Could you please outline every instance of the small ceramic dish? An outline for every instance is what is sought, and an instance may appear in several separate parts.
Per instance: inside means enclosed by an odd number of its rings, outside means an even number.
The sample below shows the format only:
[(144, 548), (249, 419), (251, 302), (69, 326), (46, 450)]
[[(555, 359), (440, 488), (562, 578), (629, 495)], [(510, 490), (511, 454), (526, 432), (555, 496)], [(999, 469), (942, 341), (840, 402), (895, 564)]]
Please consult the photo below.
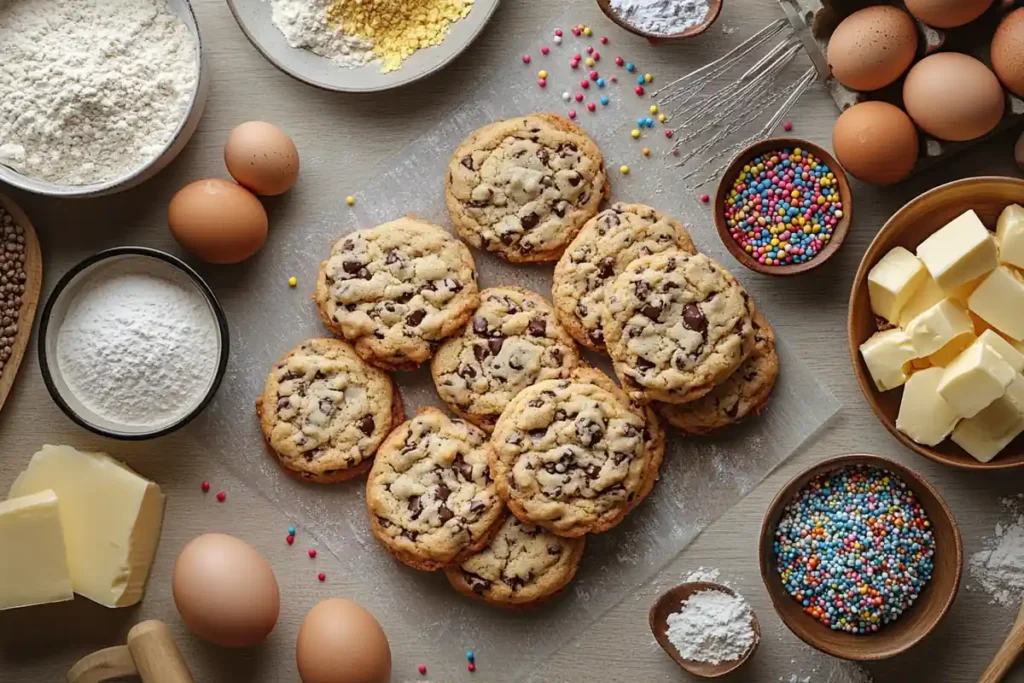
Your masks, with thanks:
[(684, 658), (668, 637), (668, 617), (680, 611), (684, 602), (696, 593), (704, 591), (716, 591), (736, 596), (736, 592), (727, 586), (711, 582), (688, 582), (675, 587), (662, 594), (649, 611), (649, 622), (652, 632), (660, 646), (686, 671), (698, 677), (712, 679), (724, 676), (743, 666), (753, 655), (759, 645), (760, 637), (760, 626), (755, 613), (751, 610), (751, 624), (754, 635), (754, 641), (743, 655), (737, 659), (716, 664), (695, 661)]
[[(784, 486), (771, 503), (762, 524), (759, 547), (760, 573), (774, 607), (786, 626), (805, 643), (827, 654), (847, 660), (873, 661), (891, 658), (907, 651), (927, 637), (945, 616), (955, 600), (960, 585), (963, 552), (960, 533), (952, 513), (937, 491), (917, 473), (900, 463), (874, 455), (854, 454), (840, 456), (825, 460), (798, 474)], [(912, 606), (896, 620), (867, 635), (858, 635), (833, 630), (805, 613), (799, 603), (787, 593), (776, 568), (773, 545), (777, 526), (785, 508), (806, 484), (819, 475), (855, 465), (864, 465), (888, 471), (902, 479), (913, 492), (928, 516), (935, 539), (934, 571), (930, 580)]]
[(611, 6), (611, 0), (597, 0), (598, 6), (609, 19), (623, 29), (631, 33), (653, 41), (666, 40), (679, 40), (693, 37), (704, 33), (717, 19), (721, 12), (723, 0), (709, 0), (709, 10), (703, 21), (681, 32), (673, 34), (659, 34), (646, 31), (632, 24), (614, 10)]
[[(719, 236), (732, 256), (744, 266), (758, 273), (775, 276), (787, 276), (805, 273), (822, 265), (838, 252), (848, 234), (852, 219), (852, 192), (846, 173), (831, 154), (816, 144), (798, 138), (774, 138), (756, 142), (739, 153), (725, 170), (714, 197), (714, 219)], [(843, 217), (836, 223), (830, 242), (812, 259), (803, 263), (778, 266), (768, 266), (760, 263), (745, 251), (733, 238), (729, 231), (725, 216), (726, 201), (736, 178), (746, 164), (756, 156), (785, 148), (797, 148), (809, 150), (820, 160), (825, 162), (833, 173), (839, 185), (839, 192), (843, 207)]]
[[(176, 257), (158, 250), (140, 247), (119, 247), (98, 253), (77, 264), (62, 277), (49, 297), (42, 312), (38, 338), (38, 351), (41, 374), (48, 391), (55, 402), (67, 416), (84, 428), (106, 437), (123, 440), (144, 440), (168, 434), (184, 426), (198, 415), (211, 401), (225, 373), (229, 356), (229, 336), (226, 316), (212, 290), (193, 269)], [(144, 273), (164, 278), (199, 294), (205, 301), (215, 322), (218, 348), (216, 365), (206, 388), (187, 409), (178, 411), (163, 423), (139, 427), (119, 424), (104, 418), (88, 408), (72, 391), (62, 376), (58, 360), (57, 346), (60, 329), (71, 305), (82, 288), (113, 267), (119, 273)]]
[(880, 230), (868, 248), (855, 275), (848, 308), (848, 336), (851, 358), (862, 393), (878, 419), (889, 432), (909, 449), (931, 460), (962, 469), (979, 470), (998, 470), (1024, 467), (1024, 436), (1017, 438), (990, 462), (982, 463), (972, 457), (949, 439), (934, 447), (920, 445), (895, 428), (903, 392), (902, 388), (879, 393), (859, 352), (859, 346), (877, 331), (876, 319), (871, 309), (867, 283), (868, 273), (881, 258), (895, 247), (902, 246), (913, 252), (922, 241), (953, 219), (970, 209), (975, 210), (985, 225), (994, 229), (999, 215), (1008, 204), (1024, 204), (1024, 180), (1010, 177), (978, 177), (955, 181), (935, 188), (912, 200), (893, 215)]
[(0, 163), (0, 181), (37, 195), (64, 198), (94, 197), (118, 193), (136, 186), (153, 177), (171, 163), (185, 147), (197, 128), (205, 107), (210, 81), (203, 53), (203, 45), (197, 20), (189, 0), (168, 0), (169, 7), (184, 23), (195, 39), (197, 59), (197, 78), (189, 103), (174, 134), (164, 145), (158, 154), (140, 167), (123, 176), (101, 182), (82, 185), (64, 185), (38, 179), (22, 174)]

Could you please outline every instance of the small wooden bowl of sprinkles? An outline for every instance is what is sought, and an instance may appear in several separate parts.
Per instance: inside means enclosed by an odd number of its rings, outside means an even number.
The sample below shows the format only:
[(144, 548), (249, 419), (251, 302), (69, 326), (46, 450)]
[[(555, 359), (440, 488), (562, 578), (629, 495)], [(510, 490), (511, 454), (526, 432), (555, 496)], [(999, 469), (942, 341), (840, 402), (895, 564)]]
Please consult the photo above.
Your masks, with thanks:
[(926, 638), (946, 615), (958, 592), (962, 570), (962, 541), (953, 514), (935, 489), (912, 470), (894, 461), (874, 455), (853, 454), (827, 459), (797, 475), (774, 497), (762, 525), (759, 550), (761, 576), (777, 612), (790, 631), (810, 646), (837, 658), (860, 661), (884, 660), (906, 652)]
[(726, 169), (718, 187), (714, 202), (715, 221), (719, 236), (731, 254), (743, 265), (756, 272), (768, 275), (789, 276), (807, 272), (823, 264), (840, 249), (849, 230), (852, 216), (852, 193), (847, 176), (833, 156), (815, 143), (795, 138), (774, 138), (757, 142), (739, 153)]

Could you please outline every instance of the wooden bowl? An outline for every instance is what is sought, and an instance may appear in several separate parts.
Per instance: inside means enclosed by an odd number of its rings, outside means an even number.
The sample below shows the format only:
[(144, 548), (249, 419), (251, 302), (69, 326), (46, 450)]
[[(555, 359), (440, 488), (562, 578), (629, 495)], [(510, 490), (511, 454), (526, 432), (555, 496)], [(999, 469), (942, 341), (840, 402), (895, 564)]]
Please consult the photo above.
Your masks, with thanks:
[[(763, 521), (759, 547), (760, 573), (774, 607), (786, 626), (805, 643), (827, 654), (847, 660), (872, 661), (890, 658), (905, 652), (919, 643), (934, 629), (947, 613), (957, 595), (962, 571), (962, 545), (960, 533), (951, 511), (935, 489), (914, 471), (894, 461), (874, 455), (856, 454), (840, 456), (825, 460), (799, 474), (783, 487), (771, 503)], [(936, 543), (933, 575), (915, 603), (895, 621), (868, 635), (857, 635), (833, 630), (803, 612), (801, 606), (786, 592), (775, 565), (773, 545), (776, 528), (786, 506), (806, 484), (820, 474), (858, 464), (867, 465), (887, 470), (901, 478), (914, 493), (930, 520)]]
[(859, 352), (859, 346), (877, 330), (875, 316), (871, 310), (867, 285), (868, 272), (893, 247), (902, 246), (913, 252), (923, 240), (968, 209), (974, 209), (987, 227), (994, 228), (999, 214), (1008, 205), (1014, 203), (1024, 204), (1024, 180), (1007, 177), (978, 177), (955, 181), (930, 190), (911, 201), (894, 214), (878, 233), (865, 254), (856, 274), (849, 301), (848, 318), (848, 335), (852, 362), (861, 389), (872, 410), (888, 431), (908, 448), (929, 459), (963, 469), (980, 470), (994, 470), (1024, 467), (1024, 436), (1015, 440), (996, 458), (986, 464), (977, 461), (949, 439), (934, 447), (920, 445), (896, 429), (895, 424), (903, 392), (901, 388), (882, 393), (878, 391)]
[(12, 387), (29, 341), (41, 291), (43, 271), (40, 245), (33, 227), (26, 214), (10, 199), (0, 194), (0, 206), (13, 218), (15, 223), (23, 228), (25, 243), (24, 253), (26, 258), (24, 268), (26, 276), (25, 291), (21, 296), (22, 301), (18, 319), (18, 327), (10, 357), (0, 370), (0, 408), (2, 408)]
[(598, 6), (610, 20), (628, 32), (646, 38), (651, 41), (668, 40), (678, 40), (693, 37), (704, 33), (717, 20), (722, 8), (723, 0), (710, 0), (708, 13), (702, 23), (691, 27), (683, 32), (672, 34), (658, 34), (645, 31), (631, 24), (616, 13), (611, 7), (610, 0), (597, 0)]
[(713, 590), (736, 596), (736, 592), (727, 586), (711, 582), (689, 582), (677, 586), (662, 594), (649, 611), (649, 622), (651, 630), (660, 646), (686, 671), (696, 676), (710, 679), (724, 676), (741, 667), (751, 658), (759, 645), (760, 637), (760, 627), (755, 613), (751, 611), (751, 623), (754, 634), (754, 641), (745, 653), (737, 660), (722, 662), (718, 665), (690, 660), (683, 657), (669, 639), (667, 634), (668, 628), (667, 620), (669, 615), (679, 612), (683, 603), (697, 592)]
[[(816, 144), (797, 138), (774, 138), (760, 141), (751, 145), (738, 154), (726, 169), (719, 183), (714, 200), (715, 223), (720, 238), (733, 257), (746, 267), (758, 273), (776, 276), (788, 276), (804, 273), (820, 266), (830, 259), (841, 247), (850, 228), (852, 217), (852, 192), (846, 173), (831, 154)], [(783, 148), (798, 148), (810, 150), (816, 157), (827, 164), (838, 181), (844, 214), (835, 227), (831, 240), (813, 259), (802, 263), (782, 266), (768, 266), (761, 264), (746, 252), (731, 236), (725, 218), (725, 203), (735, 179), (747, 162), (753, 157)]]

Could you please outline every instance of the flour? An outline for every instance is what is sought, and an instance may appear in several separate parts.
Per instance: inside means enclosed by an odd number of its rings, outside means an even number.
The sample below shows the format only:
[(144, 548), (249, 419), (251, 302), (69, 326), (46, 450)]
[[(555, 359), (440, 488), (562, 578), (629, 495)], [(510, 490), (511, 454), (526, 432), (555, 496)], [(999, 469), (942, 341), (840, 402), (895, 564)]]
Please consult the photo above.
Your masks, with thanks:
[(270, 0), (272, 11), (272, 21), (282, 33), (292, 48), (305, 49), (332, 60), (340, 66), (350, 68), (361, 66), (375, 59), (370, 42), (358, 37), (345, 35), (342, 26), (330, 23), (326, 17), (334, 0)]
[(716, 590), (705, 590), (693, 594), (682, 606), (680, 612), (669, 615), (667, 619), (668, 629), (667, 634), (670, 641), (682, 657), (688, 660), (716, 665), (724, 661), (735, 661), (744, 655), (754, 643), (755, 637), (752, 625), (753, 614), (749, 605), (741, 596), (735, 596)]
[(1005, 498), (1001, 503), (1013, 517), (1009, 523), (997, 523), (994, 530), (994, 536), (984, 540), (984, 549), (975, 553), (969, 560), (971, 575), (983, 589), (991, 595), (992, 602), (1007, 607), (1013, 607), (1019, 604), (1024, 596), (1024, 517), (1019, 500)]
[(57, 360), (60, 373), (74, 396), (87, 408), (102, 418), (118, 425), (153, 428), (169, 424), (190, 413), (205, 395), (214, 377), (219, 358), (216, 320), (202, 295), (173, 281), (152, 275), (125, 271), (114, 266), (94, 274), (72, 300), (58, 333)]
[(0, 0), (0, 131), (0, 162), (27, 176), (64, 185), (81, 185), (111, 180), (133, 172), (157, 156), (174, 135), (187, 110), (198, 75), (197, 43), (186, 25), (169, 9), (165, 0)]
[(678, 33), (702, 23), (710, 11), (709, 0), (611, 0), (611, 9), (633, 26), (650, 33), (667, 35)]

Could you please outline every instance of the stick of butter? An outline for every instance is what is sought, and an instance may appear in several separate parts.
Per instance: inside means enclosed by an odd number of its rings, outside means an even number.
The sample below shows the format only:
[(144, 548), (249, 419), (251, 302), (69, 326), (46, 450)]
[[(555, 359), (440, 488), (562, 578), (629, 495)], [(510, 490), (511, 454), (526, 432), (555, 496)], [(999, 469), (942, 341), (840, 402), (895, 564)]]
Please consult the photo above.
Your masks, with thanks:
[(51, 489), (0, 503), (0, 610), (69, 600), (73, 599), (72, 584), (65, 548), (64, 534), (60, 519), (57, 496)]
[(866, 365), (879, 391), (887, 391), (903, 385), (908, 377), (903, 367), (918, 356), (909, 338), (901, 329), (890, 329), (876, 333), (862, 344), (859, 348)]
[(980, 462), (989, 462), (1024, 431), (1024, 377), (1018, 372), (1007, 390), (1006, 394), (995, 401), (972, 418), (961, 420), (951, 434), (952, 440)]
[(943, 441), (953, 430), (959, 417), (952, 407), (939, 395), (937, 388), (944, 372), (943, 368), (929, 368), (913, 374), (906, 383), (896, 423), (897, 429), (919, 444), (930, 446), (934, 446)]
[(993, 327), (1016, 340), (1020, 341), (1024, 340), (1024, 278), (1016, 271), (1006, 266), (999, 266), (986, 277), (968, 299), (968, 305), (971, 310)]
[(971, 418), (1006, 393), (1007, 388), (1014, 378), (1015, 373), (1012, 367), (997, 353), (984, 343), (979, 341), (970, 346), (946, 367), (937, 388), (938, 392), (961, 418)]
[(66, 446), (45, 446), (31, 458), (28, 468), (15, 480), (9, 495), (15, 497), (52, 489), (57, 496), (74, 592), (107, 607), (121, 607), (133, 605), (141, 600), (160, 534), (165, 500), (158, 485), (139, 476), (125, 465), (102, 453), (85, 453)]
[(973, 210), (969, 210), (933, 234), (918, 246), (917, 255), (940, 287), (948, 294), (958, 286), (983, 275), (998, 266), (997, 248), (993, 236), (985, 227)]
[(950, 299), (945, 299), (923, 312), (908, 323), (905, 330), (916, 350), (918, 357), (925, 357), (935, 353), (960, 336), (974, 334), (974, 326), (966, 310)]
[(1005, 208), (998, 219), (996, 235), (999, 241), (999, 261), (1024, 269), (1024, 207), (1014, 204)]
[(894, 324), (898, 323), (900, 311), (907, 302), (924, 281), (927, 273), (922, 262), (904, 247), (896, 247), (890, 251), (870, 270), (867, 278), (870, 304), (874, 313)]

